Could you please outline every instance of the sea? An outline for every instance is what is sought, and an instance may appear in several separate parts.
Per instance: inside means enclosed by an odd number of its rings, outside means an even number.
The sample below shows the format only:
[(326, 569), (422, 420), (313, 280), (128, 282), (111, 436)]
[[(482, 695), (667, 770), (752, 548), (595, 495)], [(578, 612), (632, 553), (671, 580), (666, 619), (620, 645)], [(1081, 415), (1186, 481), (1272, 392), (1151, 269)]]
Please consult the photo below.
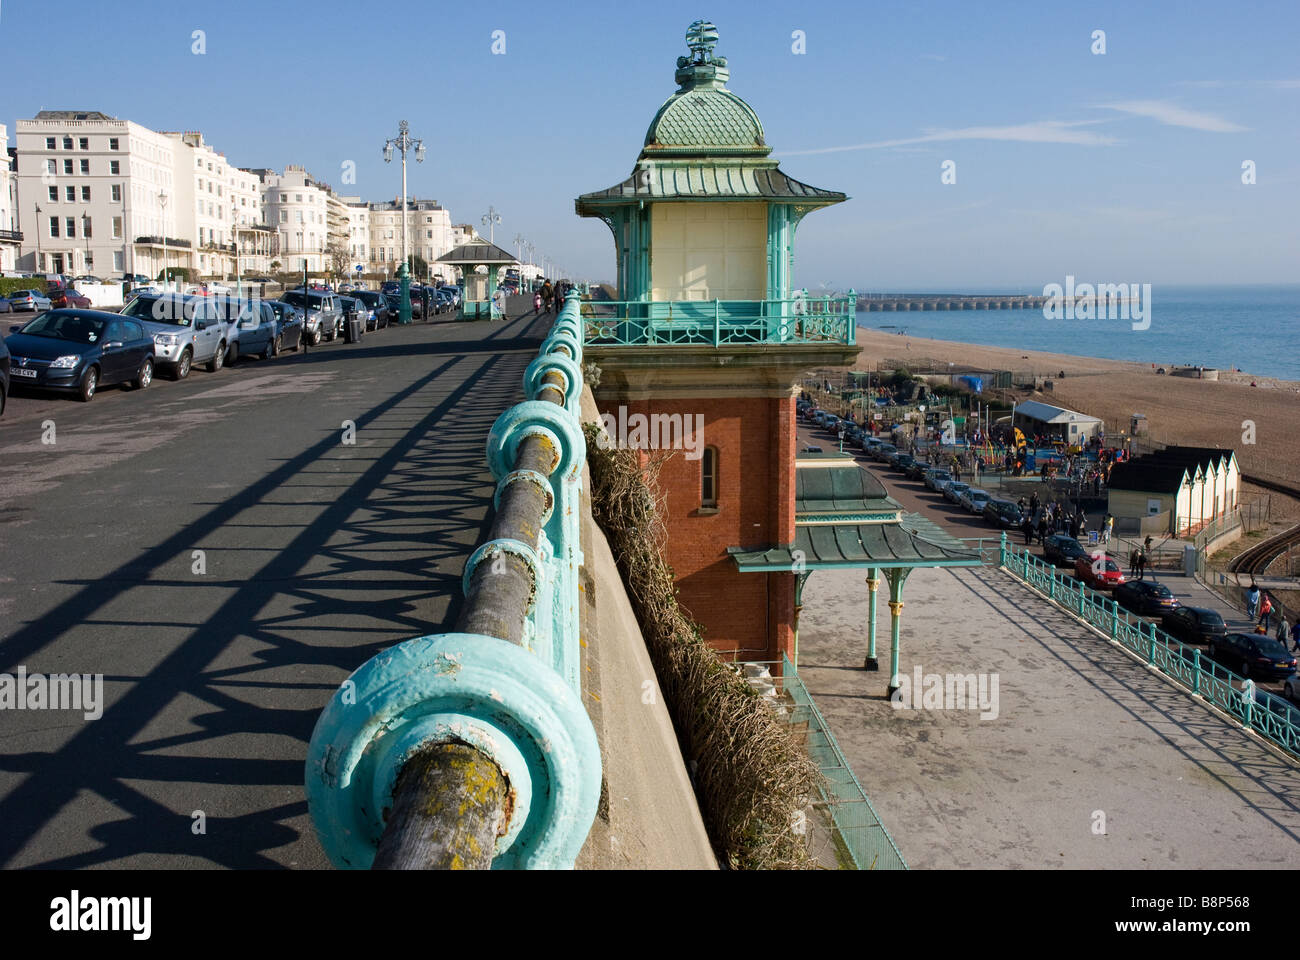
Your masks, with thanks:
[[(1234, 367), (1256, 375), (1300, 381), (1300, 284), (1197, 286), (1151, 285), (1150, 323), (1147, 329), (1135, 330), (1131, 319), (1045, 319), (1042, 310), (1028, 309), (880, 312), (858, 311), (857, 326), (877, 331), (990, 346), (1150, 363), (1164, 367), (1198, 365), (1228, 370)], [(898, 291), (903, 292), (1044, 295), (1042, 288), (986, 288)]]

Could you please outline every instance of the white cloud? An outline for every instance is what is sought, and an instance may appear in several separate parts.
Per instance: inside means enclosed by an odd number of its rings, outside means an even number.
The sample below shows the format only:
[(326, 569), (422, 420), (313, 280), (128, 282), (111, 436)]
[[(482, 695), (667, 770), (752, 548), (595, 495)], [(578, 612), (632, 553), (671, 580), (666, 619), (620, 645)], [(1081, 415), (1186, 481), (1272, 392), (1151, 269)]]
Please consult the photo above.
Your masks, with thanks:
[(1118, 142), (1115, 137), (1075, 128), (1091, 125), (1102, 121), (1036, 121), (1022, 124), (1006, 126), (978, 126), (949, 130), (935, 130), (918, 137), (878, 141), (859, 144), (788, 151), (781, 151), (782, 156), (808, 155), (860, 150), (891, 148), (923, 143), (978, 140), (1068, 144), (1090, 146), (1109, 146)]
[(1099, 105), (1103, 108), (1157, 120), (1160, 124), (1182, 127), (1210, 132), (1240, 132), (1247, 129), (1215, 115), (1189, 110), (1164, 101), (1150, 100), (1135, 100)]

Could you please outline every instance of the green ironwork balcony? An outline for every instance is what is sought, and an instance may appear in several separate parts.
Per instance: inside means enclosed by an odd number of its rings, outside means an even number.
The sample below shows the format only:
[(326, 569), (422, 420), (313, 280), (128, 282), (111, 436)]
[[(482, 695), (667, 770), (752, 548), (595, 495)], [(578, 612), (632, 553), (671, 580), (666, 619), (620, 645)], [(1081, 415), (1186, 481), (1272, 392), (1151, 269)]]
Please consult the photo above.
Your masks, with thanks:
[(809, 343), (854, 345), (856, 341), (856, 294), (851, 291), (846, 297), (798, 298), (780, 300), (618, 301), (583, 301), (584, 344), (614, 346), (679, 344), (725, 346)]

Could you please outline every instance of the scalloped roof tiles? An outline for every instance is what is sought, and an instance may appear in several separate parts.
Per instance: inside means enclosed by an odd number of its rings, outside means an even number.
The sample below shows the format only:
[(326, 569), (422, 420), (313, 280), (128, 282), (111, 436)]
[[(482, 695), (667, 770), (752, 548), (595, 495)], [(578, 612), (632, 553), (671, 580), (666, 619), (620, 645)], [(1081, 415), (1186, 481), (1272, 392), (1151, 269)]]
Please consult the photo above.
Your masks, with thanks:
[(667, 104), (648, 131), (646, 145), (707, 147), (712, 146), (743, 147), (763, 146), (763, 130), (755, 112), (738, 97), (726, 91), (694, 92), (679, 95)]

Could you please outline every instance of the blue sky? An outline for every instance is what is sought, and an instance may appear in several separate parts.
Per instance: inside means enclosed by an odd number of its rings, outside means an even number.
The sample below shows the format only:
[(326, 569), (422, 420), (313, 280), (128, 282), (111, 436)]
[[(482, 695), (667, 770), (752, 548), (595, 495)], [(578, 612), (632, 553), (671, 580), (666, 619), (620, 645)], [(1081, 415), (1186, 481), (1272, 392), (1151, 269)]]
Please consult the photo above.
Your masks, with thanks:
[[(426, 162), (408, 170), (412, 193), (444, 202), (456, 220), (476, 222), (491, 204), (504, 215), (497, 240), (522, 234), (579, 277), (613, 278), (613, 245), (605, 225), (573, 214), (573, 197), (627, 177), (654, 112), (674, 88), (672, 75), (687, 24), (700, 16), (714, 21), (733, 76), (728, 87), (755, 107), (784, 170), (802, 181), (849, 193), (850, 201), (806, 218), (796, 240), (796, 282), (871, 290), (985, 288), (1037, 290), (1068, 275), (1095, 282), (1210, 283), (1295, 282), (1300, 258), (1300, 3), (870, 3), (551, 3), (299, 2), (209, 4), (134, 0), (114, 5), (73, 1), (58, 5), (62, 52), (21, 38), (49, 37), (49, 0), (3, 0), (0, 19), (9, 78), (2, 123), (32, 116), (41, 108), (92, 108), (157, 129), (196, 129), (240, 167), (302, 165), (340, 190), (379, 200), (398, 195), (401, 170), (382, 163), (381, 146), (405, 117), (430, 148)], [(341, 184), (341, 164), (356, 162), (356, 187)], [(1093, 30), (1105, 30), (1106, 54), (1092, 54)], [(194, 30), (205, 30), (206, 55), (192, 54)], [(491, 53), (494, 30), (505, 30), (505, 55)], [(955, 163), (956, 184), (941, 183), (942, 163)], [(1255, 162), (1257, 183), (1240, 182), (1246, 160)], [(791, 52), (796, 29), (806, 35), (806, 54)]]

